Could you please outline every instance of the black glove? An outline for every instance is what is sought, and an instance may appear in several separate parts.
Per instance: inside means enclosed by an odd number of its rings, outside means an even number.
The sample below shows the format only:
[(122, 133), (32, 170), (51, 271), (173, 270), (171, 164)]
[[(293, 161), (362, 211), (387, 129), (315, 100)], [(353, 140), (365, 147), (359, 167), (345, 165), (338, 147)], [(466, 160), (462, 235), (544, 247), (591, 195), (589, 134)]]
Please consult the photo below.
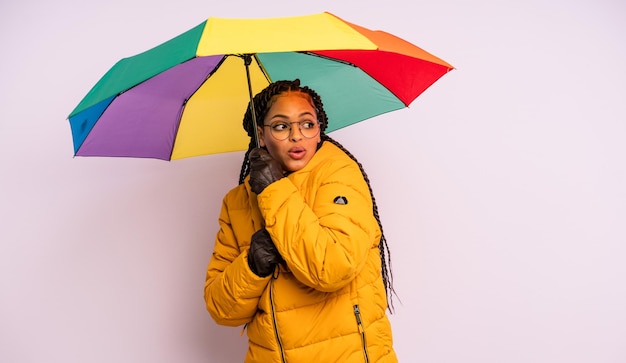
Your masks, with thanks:
[(266, 277), (272, 274), (276, 265), (283, 261), (274, 244), (267, 230), (263, 228), (252, 235), (248, 258), (248, 264), (253, 273), (260, 277)]
[(251, 189), (254, 193), (259, 194), (271, 183), (284, 177), (282, 167), (265, 149), (259, 148), (255, 148), (249, 153), (250, 167), (250, 182)]

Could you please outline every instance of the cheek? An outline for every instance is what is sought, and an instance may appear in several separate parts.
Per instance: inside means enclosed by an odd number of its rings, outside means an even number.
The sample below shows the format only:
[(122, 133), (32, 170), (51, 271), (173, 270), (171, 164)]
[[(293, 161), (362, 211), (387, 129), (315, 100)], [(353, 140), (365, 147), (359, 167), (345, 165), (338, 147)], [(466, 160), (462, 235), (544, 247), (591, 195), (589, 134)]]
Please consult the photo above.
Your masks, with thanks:
[(316, 145), (320, 144), (321, 142), (321, 136), (319, 133), (316, 138), (312, 139)]
[(279, 146), (279, 142), (278, 144), (269, 134), (264, 134), (266, 135), (259, 135), (259, 143), (261, 147), (265, 147), (274, 158), (276, 154), (276, 150)]

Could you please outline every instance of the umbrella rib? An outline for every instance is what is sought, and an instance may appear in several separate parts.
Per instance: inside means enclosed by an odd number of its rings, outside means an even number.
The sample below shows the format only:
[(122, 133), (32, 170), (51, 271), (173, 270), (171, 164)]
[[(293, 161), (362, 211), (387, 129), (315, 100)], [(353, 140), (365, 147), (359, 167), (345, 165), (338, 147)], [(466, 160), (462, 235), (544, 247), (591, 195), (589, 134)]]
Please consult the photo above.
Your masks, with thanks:
[[(74, 156), (77, 156), (78, 153), (81, 148), (85, 142), (87, 138), (94, 128), (96, 124), (96, 122), (94, 122), (91, 126), (89, 130), (85, 134), (85, 135), (82, 139), (79, 146), (75, 148)], [(110, 101), (100, 113), (100, 115), (104, 114), (104, 113), (110, 106), (113, 101), (120, 95), (121, 95), (121, 91), (120, 93), (110, 97)], [(71, 117), (70, 119), (70, 127), (71, 125)], [(104, 101), (99, 101), (101, 102), (105, 101), (103, 100)], [(90, 106), (92, 107), (96, 106), (94, 105), (95, 106)], [(75, 114), (74, 117), (76, 116)]]
[(350, 62), (344, 60), (333, 58), (326, 56), (318, 54), (311, 52), (305, 51), (303, 52), (299, 52), (299, 53), (311, 56), (317, 57), (331, 61), (340, 63), (348, 65), (353, 67), (358, 68), (358, 66)]
[[(377, 80), (371, 74), (362, 68), (355, 64), (347, 61), (326, 56), (306, 51), (308, 52), (299, 52), (305, 54), (311, 56), (317, 57), (331, 61), (345, 64), (351, 66), (360, 70), (365, 74), (372, 78), (373, 80)], [(407, 104), (403, 101), (401, 101), (400, 97), (391, 89), (386, 85), (380, 82), (377, 82), (386, 89), (392, 94), (396, 97), (408, 108), (409, 104)]]
[(176, 130), (174, 134), (174, 138), (172, 142), (172, 146), (170, 152), (169, 160), (171, 160), (173, 154), (175, 149), (176, 143), (177, 138), (178, 140), (178, 133), (180, 129), (180, 125), (182, 121), (182, 117), (187, 104), (189, 100), (207, 81), (220, 67), (229, 55), (224, 55), (217, 65), (213, 69), (211, 72), (209, 72), (205, 78), (194, 91), (190, 93), (188, 97), (186, 97), (182, 103), (182, 106), (178, 116), (178, 121), (176, 124)]
[(265, 68), (262, 64), (258, 58), (256, 53), (252, 55), (254, 58), (262, 73), (265, 77), (268, 82), (268, 83), (272, 83), (272, 81), (269, 76)]
[(268, 73), (258, 58), (257, 53), (251, 53), (249, 54), (228, 54), (225, 56), (235, 56), (240, 58), (245, 59), (246, 56), (251, 56), (256, 62), (261, 72), (268, 82), (268, 83), (272, 83), (272, 81)]

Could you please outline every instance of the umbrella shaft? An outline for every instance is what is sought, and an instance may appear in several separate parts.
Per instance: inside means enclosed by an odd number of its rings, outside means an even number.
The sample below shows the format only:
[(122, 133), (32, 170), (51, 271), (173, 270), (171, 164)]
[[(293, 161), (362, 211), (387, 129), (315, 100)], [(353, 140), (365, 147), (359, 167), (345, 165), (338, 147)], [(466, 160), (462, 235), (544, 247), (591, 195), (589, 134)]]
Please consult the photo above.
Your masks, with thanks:
[(249, 54), (244, 54), (243, 57), (246, 70), (247, 81), (250, 100), (250, 109), (252, 118), (255, 142), (256, 147), (259, 148), (260, 146), (258, 132), (257, 122), (252, 90), (250, 74), (249, 67), (253, 57)]

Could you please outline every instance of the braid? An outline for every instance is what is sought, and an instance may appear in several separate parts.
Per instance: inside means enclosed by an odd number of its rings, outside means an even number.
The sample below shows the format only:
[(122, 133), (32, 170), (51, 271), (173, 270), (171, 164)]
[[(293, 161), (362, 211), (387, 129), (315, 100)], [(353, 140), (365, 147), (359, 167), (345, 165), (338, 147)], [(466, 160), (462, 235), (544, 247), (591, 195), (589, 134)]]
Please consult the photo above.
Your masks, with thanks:
[(392, 272), (390, 251), (383, 230), (382, 224), (379, 216), (378, 209), (369, 179), (361, 163), (342, 145), (337, 141), (325, 134), (322, 135), (322, 140), (330, 142), (339, 148), (355, 162), (359, 167), (363, 177), (368, 186), (373, 205), (373, 214), (378, 223), (381, 232), (381, 236), (379, 244), (380, 257), (381, 261), (381, 269), (382, 277), (385, 288), (390, 311), (393, 312), (394, 308), (392, 295), (397, 295), (393, 287), (393, 276)]
[(244, 156), (244, 160), (242, 164), (241, 171), (240, 170), (239, 184), (243, 184), (245, 178), (250, 172), (249, 154), (254, 146), (252, 146), (247, 150)]
[[(383, 232), (382, 224), (379, 217), (378, 210), (368, 176), (362, 166), (354, 156), (338, 142), (327, 135), (324, 132), (328, 124), (328, 119), (321, 98), (315, 91), (308, 87), (299, 85), (301, 80), (297, 79), (293, 81), (276, 81), (263, 90), (254, 97), (254, 110), (257, 120), (263, 120), (274, 102), (277, 96), (284, 92), (303, 92), (310, 96), (317, 113), (321, 131), (321, 140), (330, 142), (338, 147), (358, 165), (370, 192), (373, 205), (373, 214), (378, 223), (381, 233), (379, 245), (381, 264), (381, 272), (390, 311), (394, 311), (392, 295), (397, 295), (393, 287), (393, 277), (391, 266), (390, 251)], [(239, 180), (239, 184), (243, 184), (245, 178), (250, 172), (250, 164), (248, 158), (251, 151), (256, 148), (255, 139), (256, 130), (254, 128), (250, 104), (249, 104), (243, 119), (243, 126), (251, 140), (248, 149), (245, 154), (241, 169)]]

